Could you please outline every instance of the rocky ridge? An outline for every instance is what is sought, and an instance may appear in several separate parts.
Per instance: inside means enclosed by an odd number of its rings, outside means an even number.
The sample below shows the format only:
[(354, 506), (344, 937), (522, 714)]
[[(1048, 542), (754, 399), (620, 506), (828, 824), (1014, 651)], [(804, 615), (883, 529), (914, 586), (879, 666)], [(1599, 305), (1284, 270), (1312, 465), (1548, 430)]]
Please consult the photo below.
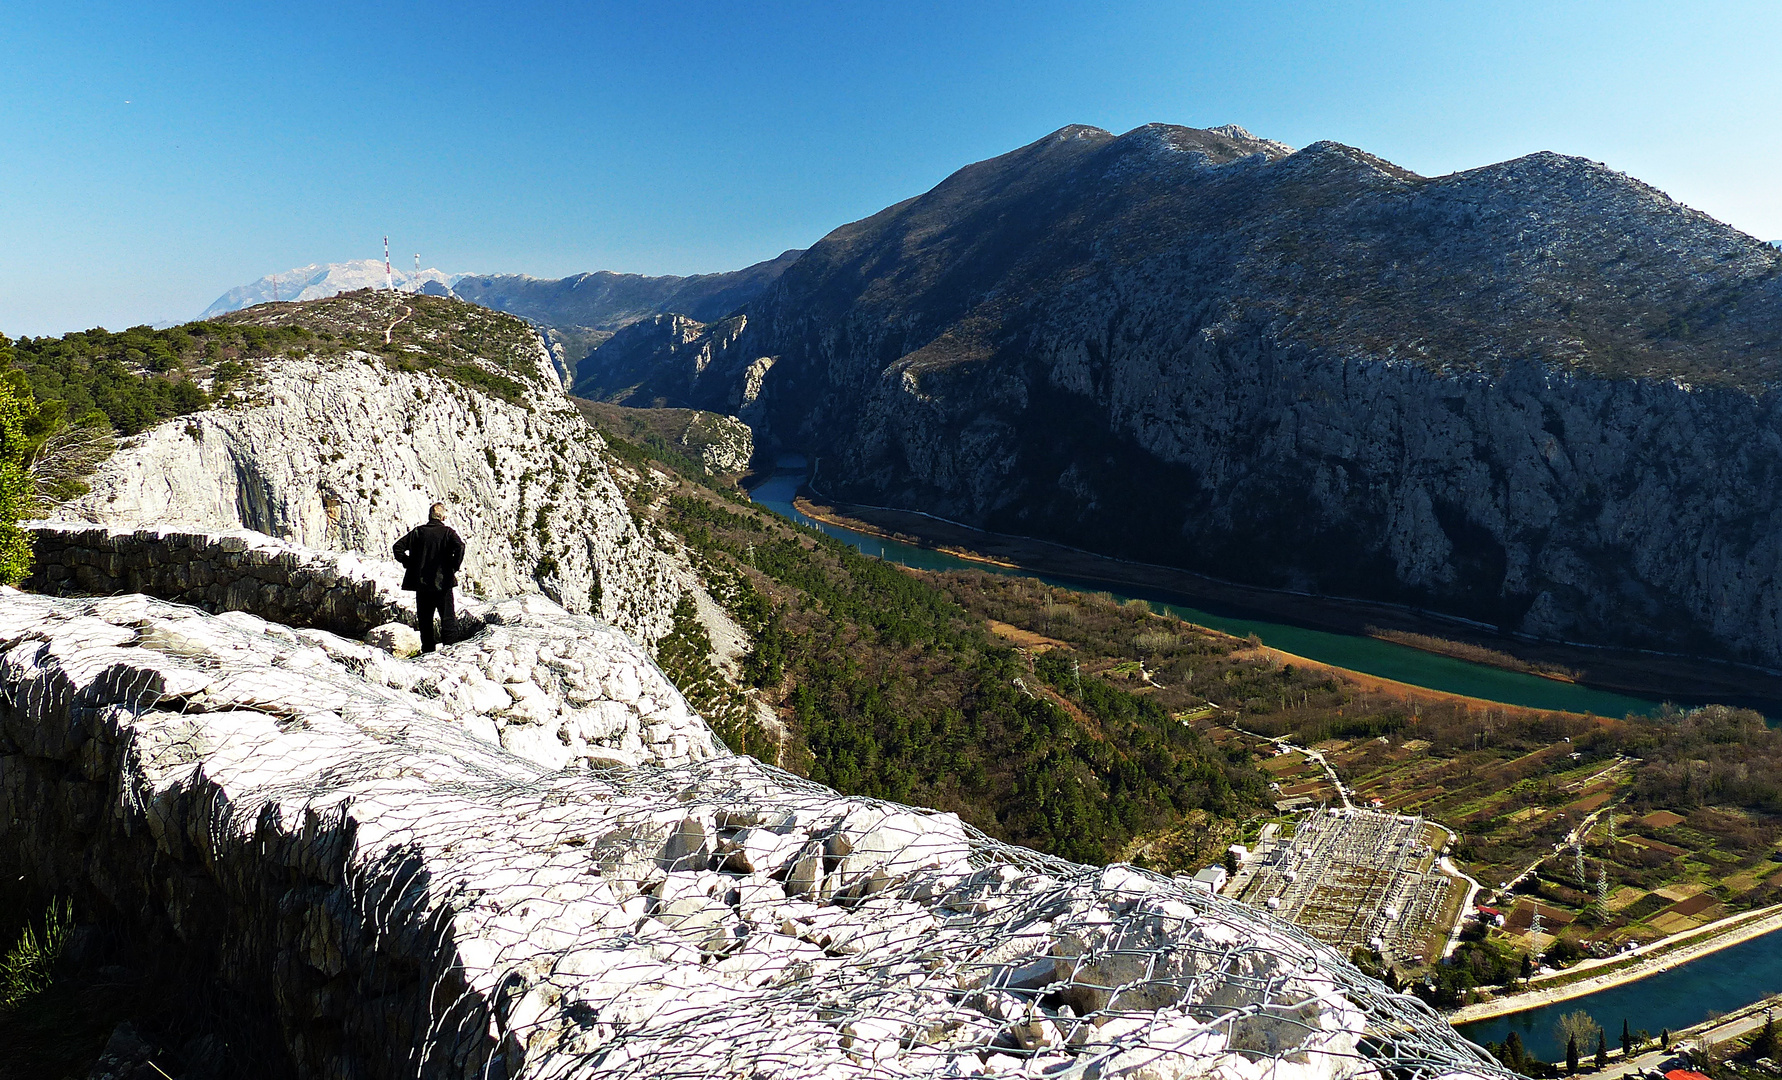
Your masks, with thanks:
[[(315, 551), (245, 530), (225, 534), (79, 529), (34, 523), (37, 566), (27, 586), (41, 592), (110, 596), (144, 594), (228, 615), (227, 625), (260, 629), (272, 665), (290, 669), (325, 669), (324, 659), (373, 684), (424, 696), (435, 713), (530, 761), (552, 769), (592, 765), (672, 764), (711, 757), (723, 747), (643, 649), (610, 626), (569, 613), (537, 594), (487, 603), (468, 599), (459, 607), (453, 647), (405, 664), (419, 649), (413, 593), (400, 590), (402, 568), (392, 561)], [(205, 636), (213, 623), (188, 610), (181, 627), (156, 637), (148, 646), (186, 657), (239, 656), (240, 646), (218, 646)], [(135, 605), (101, 605), (105, 612), (148, 610)]]
[(733, 317), (713, 326), (640, 324), (616, 336), (581, 365), (578, 387), (742, 415), (763, 442), (818, 456), (827, 493), (1265, 585), (1408, 603), (1537, 636), (1782, 664), (1782, 509), (1773, 478), (1782, 467), (1782, 253), (1597, 163), (1546, 152), (1446, 177), (1424, 178), (1354, 148), (1322, 141), (1297, 151), (1232, 127), (1204, 131), (1151, 124), (1121, 136), (1079, 125), (954, 174), (928, 193), (832, 232)]
[[(746, 645), (740, 630), (710, 597), (673, 539), (641, 530), (626, 506), (617, 482), (642, 482), (635, 472), (607, 460), (604, 444), (563, 393), (536, 333), (519, 321), (448, 299), (359, 292), (309, 304), (254, 309), (233, 318), (315, 326), (335, 336), (295, 354), (256, 360), (254, 392), (248, 402), (167, 421), (129, 440), (88, 479), (89, 493), (59, 508), (57, 518), (129, 530), (148, 527), (203, 532), (248, 528), (308, 548), (383, 557), (435, 500), (446, 502), (468, 549), (460, 584), (471, 594), (488, 598), (541, 593), (571, 612), (592, 615), (649, 645), (668, 633), (679, 596), (693, 594), (721, 664), (730, 664)], [(349, 337), (351, 328), (369, 332), (364, 341)]]
[(563, 630), (589, 624), (517, 602), (479, 636), (421, 662), (394, 661), (322, 631), (288, 629), (242, 613), (210, 615), (137, 596), (64, 600), (0, 589), (0, 846), (9, 864), (88, 911), (113, 911), (238, 999), (275, 1017), (298, 1076), (658, 1076), (861, 1077), (1006, 1073), (1116, 1077), (1323, 1080), (1385, 1056), (1421, 1077), (1505, 1075), (1425, 1008), (1364, 978), (1340, 958), (1264, 915), (1123, 867), (1085, 868), (994, 844), (947, 816), (847, 798), (745, 759), (721, 755), (678, 767), (552, 771), (492, 743), (443, 707), (447, 667), (466, 651), (509, 656), (512, 666), (574, 671)]
[(453, 295), (489, 308), (517, 315), (544, 329), (570, 373), (586, 354), (617, 330), (635, 321), (676, 312), (705, 322), (727, 315), (768, 288), (803, 252), (793, 248), (772, 259), (730, 272), (685, 276), (650, 276), (602, 271), (555, 279), (541, 279), (519, 274), (462, 275), (453, 281)]

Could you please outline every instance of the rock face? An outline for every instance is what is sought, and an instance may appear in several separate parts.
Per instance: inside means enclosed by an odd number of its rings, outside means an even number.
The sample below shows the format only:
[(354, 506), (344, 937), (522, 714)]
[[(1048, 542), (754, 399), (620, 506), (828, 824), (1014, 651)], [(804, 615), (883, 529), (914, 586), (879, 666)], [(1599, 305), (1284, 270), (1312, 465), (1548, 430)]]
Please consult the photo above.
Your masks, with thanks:
[(585, 687), (599, 662), (564, 650), (563, 617), (518, 605), (476, 639), (416, 664), (396, 660), (317, 630), (294, 631), (240, 614), (213, 616), (136, 596), (75, 600), (0, 591), (0, 858), (40, 886), (136, 921), (147, 940), (166, 940), (190, 969), (278, 1018), (293, 1069), (302, 1077), (901, 1077), (1007, 1073), (1114, 1077), (1320, 1080), (1395, 1061), (1412, 1077), (1504, 1075), (1424, 1007), (1367, 980), (1338, 957), (1267, 916), (1122, 867), (1091, 869), (994, 844), (946, 816), (844, 797), (740, 757), (554, 773), (490, 742), (452, 711), (460, 650), (507, 657), (501, 668), (541, 688), (580, 665)]
[(723, 327), (632, 328), (584, 361), (579, 375), (591, 394), (607, 372), (655, 367), (632, 396), (738, 413), (763, 441), (820, 456), (824, 492), (1265, 584), (1417, 604), (1536, 635), (1781, 663), (1782, 421), (1782, 254), (1597, 163), (1545, 153), (1446, 177), (1424, 178), (1349, 147), (1323, 142), (1295, 152), (1232, 127), (1205, 131), (1153, 125), (1119, 136), (1079, 126), (957, 173), (930, 192), (831, 233)]
[[(170, 420), (129, 441), (90, 479), (91, 493), (59, 510), (59, 518), (127, 529), (254, 530), (309, 548), (387, 558), (394, 541), (426, 518), (429, 504), (443, 500), (467, 546), (461, 587), (485, 597), (541, 592), (571, 612), (591, 614), (648, 643), (667, 633), (674, 605), (683, 591), (698, 594), (703, 618), (724, 623), (682, 554), (663, 538), (640, 534), (610, 473), (602, 442), (565, 397), (538, 337), (517, 319), (480, 312), (489, 323), (476, 339), (487, 355), (510, 353), (503, 366), (458, 362), (440, 370), (404, 370), (405, 350), (386, 356), (357, 348), (262, 360), (252, 403)], [(337, 298), (322, 308), (293, 305), (270, 316), (300, 321), (356, 305), (353, 318), (379, 333), (421, 299), (383, 293)], [(512, 380), (520, 391), (512, 401), (479, 388), (478, 377)], [(451, 300), (438, 300), (428, 311), (478, 310)], [(734, 627), (712, 625), (713, 640), (736, 638)], [(401, 349), (423, 353), (431, 344), (418, 335)], [(468, 366), (477, 377), (450, 377)]]

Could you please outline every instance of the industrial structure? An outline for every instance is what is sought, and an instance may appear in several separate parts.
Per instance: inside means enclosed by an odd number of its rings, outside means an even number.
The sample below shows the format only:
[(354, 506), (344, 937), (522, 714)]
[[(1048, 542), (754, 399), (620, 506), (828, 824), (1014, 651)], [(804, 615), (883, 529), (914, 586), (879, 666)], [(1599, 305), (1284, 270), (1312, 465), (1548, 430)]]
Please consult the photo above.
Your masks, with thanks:
[(1439, 956), (1455, 918), (1459, 883), (1439, 868), (1439, 847), (1447, 838), (1445, 831), (1417, 817), (1346, 808), (1308, 811), (1299, 816), (1290, 835), (1268, 829), (1224, 893), (1270, 911), (1347, 955), (1357, 947), (1370, 948), (1396, 963), (1421, 963)]

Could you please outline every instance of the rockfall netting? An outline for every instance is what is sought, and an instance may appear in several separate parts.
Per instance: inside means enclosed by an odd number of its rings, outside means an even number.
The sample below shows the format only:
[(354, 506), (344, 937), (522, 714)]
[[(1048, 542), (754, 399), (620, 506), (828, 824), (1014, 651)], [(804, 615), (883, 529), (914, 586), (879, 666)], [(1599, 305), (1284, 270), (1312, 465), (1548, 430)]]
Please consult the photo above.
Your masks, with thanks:
[[(219, 968), (248, 990), (263, 982), (304, 1072), (349, 1076), (865, 1078), (996, 1075), (1297, 1080), (1383, 1074), (1398, 1079), (1508, 1075), (1422, 1003), (1386, 989), (1316, 942), (1264, 913), (1128, 867), (1084, 867), (997, 842), (948, 815), (846, 796), (747, 758), (723, 755), (680, 765), (546, 770), (457, 723), (421, 679), (368, 678), (352, 642), (329, 643), (241, 616), (212, 616), (138, 597), (77, 601), (0, 592), (0, 837), (25, 867), (123, 906), (148, 904), (192, 948), (221, 933)], [(54, 808), (75, 781), (101, 792), (82, 813)], [(564, 651), (537, 640), (539, 666)], [(63, 858), (71, 844), (103, 857)]]

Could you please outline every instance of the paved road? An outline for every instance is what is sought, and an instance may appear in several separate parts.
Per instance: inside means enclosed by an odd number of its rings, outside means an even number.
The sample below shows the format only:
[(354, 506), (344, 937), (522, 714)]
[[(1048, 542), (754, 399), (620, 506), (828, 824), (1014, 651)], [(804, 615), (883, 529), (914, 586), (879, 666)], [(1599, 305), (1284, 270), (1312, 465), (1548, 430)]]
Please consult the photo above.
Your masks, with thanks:
[(1668, 1063), (1676, 1059), (1681, 1051), (1698, 1047), (1704, 1035), (1715, 1042), (1721, 1042), (1751, 1033), (1762, 1026), (1770, 1009), (1782, 1009), (1782, 999), (1772, 998), (1766, 1003), (1759, 1003), (1742, 1010), (1704, 1030), (1695, 1031), (1681, 1038), (1673, 1037), (1671, 1050), (1653, 1049), (1624, 1062), (1612, 1057), (1609, 1067), (1601, 1071), (1581, 1074), (1603, 1080), (1610, 1080), (1649, 1070), (1677, 1067)]

